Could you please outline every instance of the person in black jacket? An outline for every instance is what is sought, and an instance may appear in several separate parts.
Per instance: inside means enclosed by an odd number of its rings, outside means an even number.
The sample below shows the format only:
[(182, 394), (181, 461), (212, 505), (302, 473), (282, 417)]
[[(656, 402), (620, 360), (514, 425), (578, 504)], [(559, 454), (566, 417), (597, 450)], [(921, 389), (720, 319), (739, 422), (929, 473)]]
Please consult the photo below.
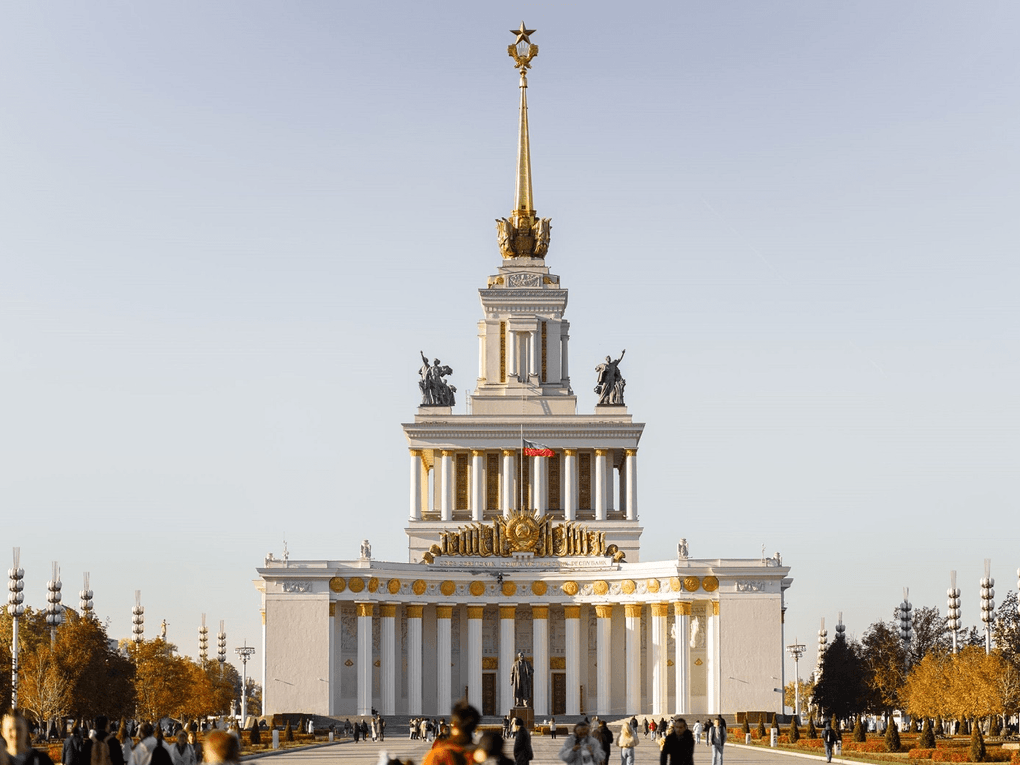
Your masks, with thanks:
[(673, 720), (672, 729), (665, 739), (660, 754), (660, 765), (693, 765), (693, 756), (695, 745), (693, 734), (688, 728), (684, 719), (678, 717)]
[(515, 739), (513, 753), (515, 765), (528, 765), (534, 758), (530, 734), (526, 727), (522, 718), (517, 717), (514, 719)]
[(605, 756), (603, 762), (610, 763), (610, 755), (614, 741), (614, 737), (604, 720), (600, 719), (598, 728), (595, 733), (596, 738), (600, 741)]

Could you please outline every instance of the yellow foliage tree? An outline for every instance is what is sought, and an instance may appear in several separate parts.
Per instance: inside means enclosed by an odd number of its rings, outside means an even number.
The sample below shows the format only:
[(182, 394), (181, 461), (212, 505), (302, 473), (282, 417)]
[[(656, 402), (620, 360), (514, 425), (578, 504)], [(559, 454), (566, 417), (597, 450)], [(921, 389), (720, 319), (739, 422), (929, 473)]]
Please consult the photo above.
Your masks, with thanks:
[(44, 643), (38, 645), (26, 654), (20, 662), (19, 681), (19, 706), (38, 722), (44, 724), (51, 719), (62, 717), (67, 714), (70, 704), (71, 691), (68, 678), (55, 657), (50, 646)]
[(967, 646), (956, 655), (932, 652), (912, 669), (901, 694), (905, 707), (911, 715), (934, 718), (938, 716), (962, 719), (980, 718), (1004, 713), (1011, 702), (1013, 683), (1003, 681), (1010, 669), (1004, 659), (996, 652), (987, 655), (981, 646)]

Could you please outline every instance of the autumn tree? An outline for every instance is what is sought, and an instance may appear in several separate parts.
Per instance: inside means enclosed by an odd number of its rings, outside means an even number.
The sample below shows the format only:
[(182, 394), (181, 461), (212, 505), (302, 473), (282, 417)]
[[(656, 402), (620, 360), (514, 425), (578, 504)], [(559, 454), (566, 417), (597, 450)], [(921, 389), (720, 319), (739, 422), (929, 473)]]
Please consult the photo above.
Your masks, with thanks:
[(1017, 681), (1010, 682), (1008, 678), (1016, 672), (997, 651), (987, 655), (981, 646), (965, 646), (957, 655), (930, 653), (911, 671), (902, 693), (905, 707), (911, 715), (930, 717), (944, 716), (964, 720), (1006, 713), (1013, 702), (1009, 690)]
[(814, 691), (815, 684), (813, 680), (808, 681), (798, 680), (787, 683), (784, 689), (784, 700), (787, 707), (796, 708), (796, 691), (799, 686), (802, 711), (806, 708), (809, 698), (810, 700)]
[(920, 661), (931, 651), (945, 652), (951, 650), (951, 634), (946, 617), (941, 615), (938, 608), (921, 606), (914, 609), (912, 613), (912, 621), (913, 635), (910, 645), (910, 664), (912, 665)]
[(894, 709), (900, 706), (900, 691), (906, 679), (908, 654), (898, 634), (898, 629), (886, 622), (876, 622), (867, 629), (861, 640), (862, 657), (866, 668), (867, 681), (869, 688), (869, 709), (889, 714)]
[(131, 661), (110, 647), (105, 626), (96, 619), (80, 617), (75, 611), (67, 610), (65, 623), (58, 628), (54, 652), (69, 685), (70, 695), (69, 714), (81, 719), (91, 719), (99, 715), (115, 718), (132, 714), (134, 706), (133, 665)]
[(188, 681), (190, 677), (188, 660), (174, 655), (174, 645), (160, 639), (141, 642), (134, 647), (132, 657), (135, 663), (135, 693), (139, 712), (144, 719), (157, 720), (163, 717), (182, 719), (184, 709), (188, 704), (190, 692)]
[(55, 656), (52, 647), (45, 642), (38, 644), (31, 650), (19, 656), (19, 707), (38, 723), (42, 725), (53, 718), (66, 715), (70, 705), (71, 692), (67, 677)]

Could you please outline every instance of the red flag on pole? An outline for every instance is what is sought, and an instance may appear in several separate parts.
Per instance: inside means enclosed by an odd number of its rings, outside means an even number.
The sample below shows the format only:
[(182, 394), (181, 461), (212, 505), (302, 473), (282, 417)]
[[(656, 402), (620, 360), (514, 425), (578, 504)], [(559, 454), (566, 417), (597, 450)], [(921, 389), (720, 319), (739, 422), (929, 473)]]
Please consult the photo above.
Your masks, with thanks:
[(545, 445), (524, 439), (523, 444), (523, 455), (531, 457), (554, 457), (555, 453), (552, 449)]

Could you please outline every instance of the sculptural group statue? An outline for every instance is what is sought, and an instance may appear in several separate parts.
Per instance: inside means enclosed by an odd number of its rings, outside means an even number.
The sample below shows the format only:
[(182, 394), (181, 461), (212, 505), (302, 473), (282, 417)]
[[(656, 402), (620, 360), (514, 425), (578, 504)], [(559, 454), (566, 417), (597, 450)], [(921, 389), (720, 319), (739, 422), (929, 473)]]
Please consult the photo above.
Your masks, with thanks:
[(619, 370), (619, 365), (626, 352), (624, 348), (619, 358), (614, 361), (610, 356), (606, 356), (606, 361), (596, 366), (597, 383), (593, 391), (599, 396), (598, 405), (624, 405), (624, 390), (626, 383)]
[(360, 554), (362, 559), (371, 559), (371, 546), (368, 539), (362, 540)]
[(422, 395), (421, 406), (455, 406), (455, 399), (456, 387), (448, 384), (443, 378), (453, 372), (452, 368), (441, 364), (439, 359), (435, 359), (431, 366), (424, 353), (420, 351), (423, 364), (419, 371), (421, 378), (419, 385)]
[(688, 559), (689, 555), (689, 550), (688, 543), (686, 538), (681, 538), (677, 548), (678, 552), (678, 559)]
[(515, 707), (528, 707), (532, 694), (534, 671), (532, 666), (524, 657), (523, 652), (518, 652), (516, 661), (512, 667), (510, 679), (513, 690)]

